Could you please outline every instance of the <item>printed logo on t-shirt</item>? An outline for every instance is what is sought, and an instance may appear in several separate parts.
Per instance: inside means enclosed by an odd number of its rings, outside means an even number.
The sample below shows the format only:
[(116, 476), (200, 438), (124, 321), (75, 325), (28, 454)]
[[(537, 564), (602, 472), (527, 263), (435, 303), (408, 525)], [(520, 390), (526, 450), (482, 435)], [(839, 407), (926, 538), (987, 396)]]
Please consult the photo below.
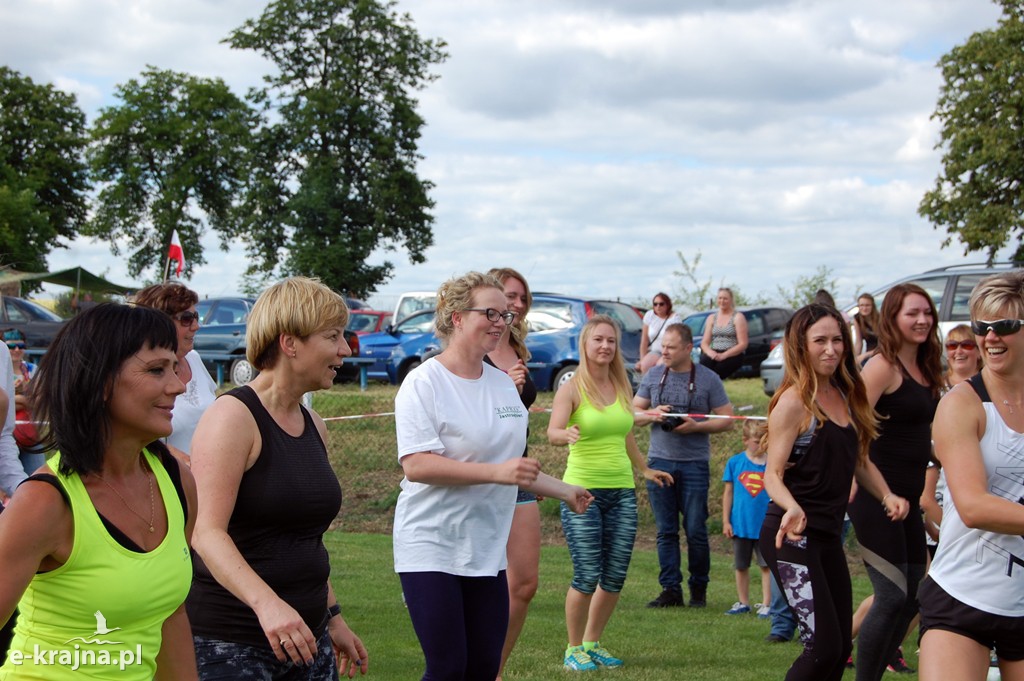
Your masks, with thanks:
[(760, 471), (745, 471), (739, 475), (739, 481), (752, 497), (756, 497), (764, 488), (764, 473)]
[(502, 406), (495, 409), (497, 417), (500, 419), (513, 418), (523, 418), (523, 408), (520, 406)]
[(64, 642), (65, 647), (73, 643), (72, 647), (58, 648), (48, 648), (35, 643), (32, 650), (12, 649), (8, 654), (8, 661), (15, 666), (33, 666), (37, 667), (56, 666), (65, 667), (74, 672), (82, 668), (117, 668), (122, 672), (129, 666), (137, 666), (143, 663), (142, 644), (128, 645), (122, 648), (104, 648), (99, 646), (124, 646), (124, 642), (110, 639), (114, 637), (121, 638), (114, 633), (120, 631), (121, 627), (108, 627), (106, 618), (98, 609), (94, 614), (96, 624), (94, 632), (87, 636), (75, 636)]

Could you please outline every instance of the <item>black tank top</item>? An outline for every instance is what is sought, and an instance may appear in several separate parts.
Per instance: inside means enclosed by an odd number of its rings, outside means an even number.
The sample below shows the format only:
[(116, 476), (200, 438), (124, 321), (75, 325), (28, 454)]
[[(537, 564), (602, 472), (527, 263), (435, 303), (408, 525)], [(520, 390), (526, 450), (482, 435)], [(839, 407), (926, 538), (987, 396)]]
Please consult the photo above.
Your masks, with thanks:
[[(843, 428), (830, 421), (826, 422), (816, 431), (810, 444), (791, 468), (785, 470), (783, 480), (786, 487), (805, 513), (808, 529), (832, 536), (840, 536), (857, 459), (858, 437), (852, 425)], [(784, 513), (783, 509), (772, 501), (766, 514), (777, 519), (776, 526)]]
[[(338, 480), (328, 460), (326, 448), (309, 413), (303, 407), (304, 429), (300, 436), (294, 438), (279, 427), (251, 388), (244, 386), (226, 393), (244, 404), (252, 414), (259, 429), (262, 444), (258, 460), (242, 475), (234, 509), (228, 524), (228, 533), (246, 562), (275, 593), (298, 612), (318, 639), (327, 623), (327, 583), (330, 572), (329, 557), (321, 537), (339, 512), (342, 496)], [(187, 601), (188, 614), (194, 635), (267, 648), (269, 644), (253, 610), (236, 598), (213, 578), (207, 566), (197, 554), (193, 585)]]
[(930, 389), (918, 383), (903, 370), (902, 382), (898, 389), (889, 395), (882, 394), (875, 407), (879, 415), (879, 436), (870, 445), (870, 458), (880, 471), (893, 493), (907, 499), (913, 508), (917, 508), (924, 485), (925, 470), (931, 454), (931, 425), (938, 402)]

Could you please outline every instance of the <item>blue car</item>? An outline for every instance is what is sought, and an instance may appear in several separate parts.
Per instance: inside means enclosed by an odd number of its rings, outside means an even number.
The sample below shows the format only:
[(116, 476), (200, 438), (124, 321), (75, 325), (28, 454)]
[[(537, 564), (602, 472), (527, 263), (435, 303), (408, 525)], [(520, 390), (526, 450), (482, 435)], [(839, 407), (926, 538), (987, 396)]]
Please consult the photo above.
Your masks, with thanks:
[[(533, 296), (533, 305), (527, 316), (530, 331), (525, 342), (532, 356), (528, 365), (533, 380), (540, 390), (554, 390), (571, 378), (579, 363), (578, 340), (583, 326), (589, 318), (597, 314), (608, 314), (618, 323), (622, 332), (622, 350), (627, 368), (630, 373), (638, 358), (643, 315), (635, 308), (622, 302), (586, 299), (555, 294), (539, 293)], [(402, 340), (394, 345), (386, 367), (388, 380), (395, 384), (401, 383), (409, 372), (423, 361), (424, 357), (440, 349), (440, 343), (431, 328), (428, 332)], [(363, 356), (367, 356), (365, 345), (368, 336), (363, 336)]]
[(375, 362), (366, 369), (368, 379), (385, 380), (397, 383), (396, 379), (392, 377), (392, 370), (390, 366), (392, 351), (400, 344), (426, 336), (433, 338), (434, 309), (415, 312), (394, 325), (389, 325), (385, 331), (367, 334), (360, 337), (360, 356), (364, 358), (373, 358)]

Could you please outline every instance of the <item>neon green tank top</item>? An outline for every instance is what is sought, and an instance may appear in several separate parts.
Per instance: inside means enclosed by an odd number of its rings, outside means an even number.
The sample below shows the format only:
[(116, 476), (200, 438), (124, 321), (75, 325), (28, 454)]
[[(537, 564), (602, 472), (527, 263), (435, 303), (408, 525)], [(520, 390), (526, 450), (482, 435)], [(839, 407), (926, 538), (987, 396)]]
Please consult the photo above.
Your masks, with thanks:
[(626, 451), (625, 439), (634, 425), (633, 408), (620, 399), (603, 410), (598, 410), (581, 391), (580, 404), (569, 418), (568, 426), (579, 425), (580, 439), (574, 444), (570, 445), (566, 471), (563, 477), (565, 482), (595, 489), (610, 489), (635, 488), (635, 483), (631, 463)]
[(158, 457), (144, 450), (145, 459), (154, 473), (168, 518), (168, 532), (161, 544), (148, 553), (135, 553), (123, 547), (108, 534), (78, 474), (64, 475), (57, 472), (59, 453), (47, 462), (69, 496), (74, 525), (74, 544), (67, 562), (53, 571), (36, 574), (19, 602), (19, 615), (7, 661), (0, 670), (0, 680), (78, 681), (82, 679), (127, 680), (151, 680), (155, 672), (163, 622), (182, 604), (189, 590), (192, 576), (192, 563), (184, 532), (184, 514), (175, 488)]

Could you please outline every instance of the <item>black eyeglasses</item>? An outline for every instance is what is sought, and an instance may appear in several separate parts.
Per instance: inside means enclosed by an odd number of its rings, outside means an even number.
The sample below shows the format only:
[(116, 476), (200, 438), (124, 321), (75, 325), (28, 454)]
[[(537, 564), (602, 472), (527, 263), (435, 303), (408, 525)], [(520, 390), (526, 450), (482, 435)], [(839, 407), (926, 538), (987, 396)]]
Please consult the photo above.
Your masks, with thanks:
[(950, 340), (945, 342), (945, 347), (947, 351), (955, 351), (959, 348), (969, 351), (977, 348), (977, 344), (971, 340), (956, 341)]
[(653, 301), (652, 306), (656, 307), (663, 306), (667, 306), (668, 304), (667, 302), (663, 301)]
[(998, 336), (1005, 336), (1014, 334), (1019, 331), (1024, 320), (1018, 319), (1004, 319), (993, 321), (986, 321), (980, 320), (971, 322), (971, 329), (974, 334), (980, 336), (986, 336), (990, 330)]
[(506, 325), (511, 325), (515, 320), (517, 316), (515, 312), (509, 311), (500, 311), (493, 308), (488, 308), (484, 309), (478, 308), (468, 308), (464, 311), (475, 311), (485, 314), (487, 320), (493, 323), (498, 321), (500, 319), (504, 321)]
[(18, 349), (23, 350), (27, 348), (26, 342), (7, 342), (8, 349)]
[(186, 311), (172, 316), (173, 319), (183, 326), (189, 326), (194, 322), (198, 322), (201, 316), (196, 312)]

